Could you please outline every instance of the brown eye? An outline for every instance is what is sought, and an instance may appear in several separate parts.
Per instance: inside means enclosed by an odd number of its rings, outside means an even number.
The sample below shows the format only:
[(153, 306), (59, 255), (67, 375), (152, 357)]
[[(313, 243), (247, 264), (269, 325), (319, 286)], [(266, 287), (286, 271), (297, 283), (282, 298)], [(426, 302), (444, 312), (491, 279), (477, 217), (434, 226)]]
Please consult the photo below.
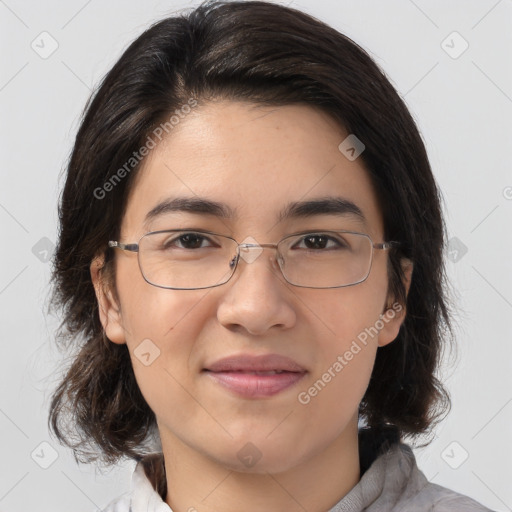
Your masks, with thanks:
[(203, 248), (209, 245), (203, 245), (206, 241), (207, 243), (211, 242), (208, 238), (198, 233), (191, 232), (189, 233), (184, 233), (174, 237), (166, 239), (162, 244), (162, 249), (190, 249), (190, 250)]
[[(337, 238), (326, 234), (317, 233), (319, 234), (309, 234), (303, 237), (293, 248), (303, 248), (311, 250), (334, 249), (340, 249), (348, 246), (346, 242), (341, 237)], [(301, 243), (305, 247), (298, 247)]]

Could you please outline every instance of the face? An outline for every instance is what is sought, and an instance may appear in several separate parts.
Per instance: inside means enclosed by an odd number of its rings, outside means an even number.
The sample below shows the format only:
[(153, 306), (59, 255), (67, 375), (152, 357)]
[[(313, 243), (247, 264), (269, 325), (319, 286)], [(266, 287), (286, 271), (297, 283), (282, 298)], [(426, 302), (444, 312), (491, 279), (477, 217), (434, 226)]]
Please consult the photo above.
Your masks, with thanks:
[[(116, 250), (116, 297), (97, 288), (102, 322), (110, 341), (128, 345), (137, 382), (149, 406), (155, 412), (162, 441), (170, 447), (180, 445), (223, 466), (240, 471), (281, 472), (305, 462), (335, 445), (347, 431), (356, 432), (358, 407), (368, 385), (377, 349), (396, 338), (404, 312), (389, 313), (387, 251), (375, 250), (369, 278), (359, 284), (342, 288), (320, 289), (294, 287), (283, 279), (271, 248), (266, 248), (252, 261), (241, 259), (231, 280), (219, 287), (196, 290), (176, 290), (159, 288), (146, 283), (139, 269), (136, 252)], [(308, 106), (263, 107), (247, 103), (221, 101), (202, 105), (184, 119), (146, 159), (131, 190), (121, 228), (120, 242), (135, 243), (146, 232), (169, 229), (201, 229), (231, 236), (240, 243), (250, 237), (261, 244), (278, 242), (287, 235), (304, 231), (349, 230), (368, 234), (374, 242), (383, 242), (383, 224), (376, 194), (361, 158), (349, 161), (337, 147), (349, 135), (327, 115)], [(274, 354), (290, 358), (303, 369), (286, 389), (264, 396), (246, 396), (228, 388), (205, 369), (224, 357), (242, 355), (256, 356)], [(303, 216), (277, 217), (290, 203), (339, 197), (356, 205), (365, 217), (331, 210)], [(202, 198), (225, 205), (231, 214), (225, 217), (195, 211), (165, 211), (145, 222), (146, 216), (157, 204), (176, 198)], [(259, 462), (250, 468), (241, 455), (248, 451), (255, 454)], [(93, 280), (98, 285), (98, 260), (91, 265)]]

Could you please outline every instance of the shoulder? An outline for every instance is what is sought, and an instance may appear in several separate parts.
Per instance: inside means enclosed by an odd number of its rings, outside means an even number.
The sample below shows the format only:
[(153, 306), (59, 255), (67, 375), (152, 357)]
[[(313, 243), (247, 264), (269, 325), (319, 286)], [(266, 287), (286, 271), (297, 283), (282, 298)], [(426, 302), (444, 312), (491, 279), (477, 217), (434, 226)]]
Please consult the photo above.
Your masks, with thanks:
[(161, 454), (152, 454), (139, 461), (136, 466), (132, 476), (130, 491), (120, 496), (108, 504), (101, 512), (172, 512), (169, 506), (163, 501), (162, 496), (157, 490), (160, 490), (159, 480), (161, 480), (161, 469), (163, 466), (163, 458)]
[(132, 499), (132, 493), (130, 492), (122, 495), (118, 497), (109, 503), (101, 512), (131, 512), (130, 508)]
[(421, 510), (436, 512), (450, 512), (463, 510), (465, 512), (492, 512), (490, 509), (469, 497), (458, 493), (449, 489), (436, 484), (429, 483), (410, 500), (410, 505), (403, 508), (403, 512), (409, 511), (411, 504)]
[(456, 492), (440, 485), (429, 482), (421, 471), (417, 467), (415, 458), (411, 448), (405, 444), (400, 444), (396, 449), (395, 453), (397, 457), (398, 466), (403, 468), (407, 467), (408, 478), (406, 480), (406, 484), (402, 491), (396, 511), (399, 512), (423, 511), (428, 512), (451, 512), (455, 511), (474, 512), (492, 512), (491, 510), (469, 497)]

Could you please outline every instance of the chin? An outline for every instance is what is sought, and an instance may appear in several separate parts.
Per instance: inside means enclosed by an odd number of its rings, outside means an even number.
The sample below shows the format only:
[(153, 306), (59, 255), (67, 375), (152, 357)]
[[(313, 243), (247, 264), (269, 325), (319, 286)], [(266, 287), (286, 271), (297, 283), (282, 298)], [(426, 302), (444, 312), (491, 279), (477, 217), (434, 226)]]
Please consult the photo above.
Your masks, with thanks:
[(217, 462), (228, 469), (236, 472), (254, 474), (281, 473), (290, 469), (300, 463), (301, 458), (297, 451), (293, 446), (285, 447), (280, 441), (278, 446), (265, 440), (255, 441), (245, 440), (240, 442), (236, 442), (235, 454), (234, 458), (232, 449), (227, 453), (213, 457)]

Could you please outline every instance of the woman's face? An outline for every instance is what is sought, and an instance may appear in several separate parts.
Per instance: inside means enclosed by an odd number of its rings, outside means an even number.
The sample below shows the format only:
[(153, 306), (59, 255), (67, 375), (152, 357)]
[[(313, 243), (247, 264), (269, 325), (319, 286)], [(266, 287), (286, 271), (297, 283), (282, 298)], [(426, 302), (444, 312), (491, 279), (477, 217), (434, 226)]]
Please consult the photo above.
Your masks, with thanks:
[[(231, 281), (214, 288), (195, 290), (176, 290), (159, 288), (146, 283), (139, 269), (136, 252), (116, 250), (116, 271), (117, 303), (111, 294), (99, 294), (102, 321), (111, 342), (128, 344), (138, 386), (156, 416), (163, 446), (182, 446), (235, 471), (283, 472), (320, 454), (347, 435), (356, 433), (358, 407), (368, 385), (377, 349), (393, 340), (398, 333), (403, 314), (394, 311), (379, 322), (392, 298), (388, 297), (387, 252), (376, 249), (369, 278), (359, 284), (342, 288), (318, 289), (294, 287), (285, 281), (275, 263), (273, 249), (265, 248), (256, 258), (241, 259)], [(122, 223), (120, 242), (135, 243), (146, 232), (169, 229), (201, 229), (231, 236), (240, 243), (250, 237), (261, 244), (278, 242), (286, 235), (303, 231), (348, 230), (366, 233), (376, 242), (383, 242), (383, 225), (376, 194), (360, 157), (350, 161), (337, 147), (348, 135), (324, 113), (306, 106), (264, 107), (248, 103), (221, 101), (200, 106), (179, 123), (161, 144), (151, 151), (134, 183)], [(222, 384), (226, 374), (217, 378), (205, 369), (224, 357), (242, 355), (257, 356), (270, 354), (288, 357), (302, 367), (302, 372), (277, 377), (246, 375), (245, 380), (292, 382), (290, 386), (272, 394), (245, 395)], [(347, 212), (319, 209), (304, 216), (278, 217), (290, 204), (339, 197), (358, 206), (364, 217)], [(145, 223), (146, 215), (160, 203), (178, 198), (206, 199), (223, 205), (229, 214), (223, 218), (211, 213), (165, 209)], [(90, 267), (96, 284), (98, 261)]]

